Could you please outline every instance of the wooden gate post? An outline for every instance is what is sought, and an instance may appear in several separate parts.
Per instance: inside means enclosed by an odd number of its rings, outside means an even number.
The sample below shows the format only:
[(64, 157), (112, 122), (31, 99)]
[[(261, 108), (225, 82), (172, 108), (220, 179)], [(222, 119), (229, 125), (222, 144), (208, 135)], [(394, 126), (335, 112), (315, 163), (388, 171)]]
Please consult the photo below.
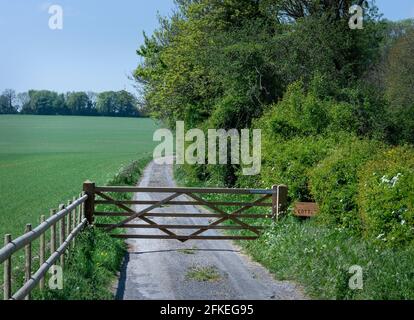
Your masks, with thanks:
[(278, 215), (278, 210), (279, 206), (278, 199), (279, 199), (278, 194), (278, 187), (279, 186), (275, 185), (273, 186), (272, 187), (273, 192), (272, 197), (272, 219), (275, 221), (277, 221)]
[(84, 207), (85, 213), (85, 217), (87, 220), (89, 225), (92, 225), (94, 220), (95, 200), (95, 183), (94, 183), (90, 181), (86, 181), (83, 185), (83, 190), (88, 197), (85, 203), (85, 209)]
[(287, 201), (288, 193), (288, 187), (285, 185), (276, 185), (272, 186), (272, 188), (273, 192), (272, 197), (272, 218), (276, 221), (278, 221), (280, 216), (285, 213), (287, 212), (288, 205)]
[(279, 185), (277, 195), (278, 193), (278, 207), (277, 220), (282, 214), (286, 214), (287, 213), (288, 205), (288, 187), (285, 185)]

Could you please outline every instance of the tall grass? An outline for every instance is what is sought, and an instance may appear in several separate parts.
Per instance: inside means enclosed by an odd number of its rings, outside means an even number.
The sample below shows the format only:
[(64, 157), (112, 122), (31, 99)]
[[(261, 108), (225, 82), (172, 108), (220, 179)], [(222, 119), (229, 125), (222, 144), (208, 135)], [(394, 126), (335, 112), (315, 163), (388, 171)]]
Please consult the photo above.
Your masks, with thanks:
[[(275, 274), (276, 278), (283, 280), (294, 280), (305, 287), (306, 291), (311, 297), (319, 299), (352, 299), (399, 300), (414, 299), (414, 272), (413, 267), (414, 251), (412, 247), (395, 249), (379, 248), (376, 244), (352, 235), (344, 229), (337, 229), (324, 227), (316, 221), (308, 220), (301, 221), (293, 217), (288, 217), (268, 230), (257, 242), (243, 242), (243, 246), (249, 254)], [(351, 276), (350, 267), (356, 265), (363, 269), (363, 290), (350, 290), (349, 281)]]

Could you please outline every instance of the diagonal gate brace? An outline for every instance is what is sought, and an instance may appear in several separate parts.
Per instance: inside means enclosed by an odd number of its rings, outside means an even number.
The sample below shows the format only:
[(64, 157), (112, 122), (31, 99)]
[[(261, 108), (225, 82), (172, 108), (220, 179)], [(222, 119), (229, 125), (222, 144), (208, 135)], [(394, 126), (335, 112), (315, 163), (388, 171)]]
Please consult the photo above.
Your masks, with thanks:
[[(108, 232), (125, 225), (129, 222), (133, 220), (138, 218), (146, 222), (151, 225), (159, 226), (157, 223), (145, 217), (145, 213), (146, 214), (156, 208), (160, 207), (164, 204), (181, 195), (181, 193), (176, 193), (143, 210), (139, 212), (136, 212), (130, 208), (122, 204), (116, 203), (116, 201), (110, 197), (100, 192), (97, 192), (98, 195), (105, 199), (109, 201), (113, 201), (118, 207), (132, 214), (131, 216), (121, 222), (120, 222), (105, 229)], [(160, 230), (170, 236), (177, 237), (177, 234), (165, 228), (159, 227)], [(183, 243), (185, 241), (179, 240)]]

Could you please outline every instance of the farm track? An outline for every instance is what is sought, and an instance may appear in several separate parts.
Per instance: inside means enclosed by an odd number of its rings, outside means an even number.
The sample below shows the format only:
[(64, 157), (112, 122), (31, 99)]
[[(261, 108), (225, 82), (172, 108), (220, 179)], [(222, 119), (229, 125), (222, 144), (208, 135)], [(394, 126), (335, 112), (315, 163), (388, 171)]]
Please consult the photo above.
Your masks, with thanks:
[[(247, 257), (230, 241), (213, 241), (207, 240), (182, 243), (172, 240), (128, 240), (129, 249), (124, 262), (117, 289), (117, 299), (132, 300), (228, 300), (236, 299), (245, 300), (251, 299), (260, 300), (282, 300), (305, 299), (306, 297), (296, 285), (289, 282), (276, 281), (267, 270)], [(172, 165), (156, 165), (153, 161), (145, 170), (139, 186), (144, 187), (176, 187), (173, 177)], [(169, 218), (155, 218), (156, 223), (191, 224), (207, 224), (209, 219), (177, 218), (173, 221)], [(186, 213), (203, 212), (204, 209), (193, 206), (176, 206), (157, 210), (159, 212), (171, 212), (172, 208), (176, 212)], [(189, 276), (190, 272), (198, 269), (204, 272), (213, 272), (213, 281), (203, 281)], [(166, 194), (137, 194), (133, 197), (138, 200), (159, 200), (164, 198)], [(129, 233), (144, 234), (163, 234), (156, 230), (146, 230), (129, 230)], [(216, 231), (210, 230), (203, 235), (220, 235)], [(142, 209), (147, 206), (135, 206), (136, 211)], [(185, 231), (179, 234), (189, 234)]]

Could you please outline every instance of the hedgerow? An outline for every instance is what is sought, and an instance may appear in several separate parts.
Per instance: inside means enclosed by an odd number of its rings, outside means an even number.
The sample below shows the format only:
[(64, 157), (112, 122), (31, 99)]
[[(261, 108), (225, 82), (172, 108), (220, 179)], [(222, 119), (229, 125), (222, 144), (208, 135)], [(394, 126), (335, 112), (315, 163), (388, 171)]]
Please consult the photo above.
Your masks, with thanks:
[(373, 160), (367, 163), (361, 170), (359, 174), (360, 179), (358, 201), (364, 224), (366, 235), (379, 241), (391, 245), (396, 245), (413, 244), (414, 240), (414, 148), (407, 146), (390, 149), (380, 154)]
[(320, 219), (328, 223), (348, 228), (357, 233), (361, 232), (362, 226), (357, 203), (358, 187), (358, 172), (365, 162), (372, 158), (381, 149), (381, 144), (377, 142), (368, 140), (362, 140), (354, 138), (338, 146), (332, 154), (317, 164), (309, 173), (310, 185), (311, 192), (313, 197), (320, 206)]

